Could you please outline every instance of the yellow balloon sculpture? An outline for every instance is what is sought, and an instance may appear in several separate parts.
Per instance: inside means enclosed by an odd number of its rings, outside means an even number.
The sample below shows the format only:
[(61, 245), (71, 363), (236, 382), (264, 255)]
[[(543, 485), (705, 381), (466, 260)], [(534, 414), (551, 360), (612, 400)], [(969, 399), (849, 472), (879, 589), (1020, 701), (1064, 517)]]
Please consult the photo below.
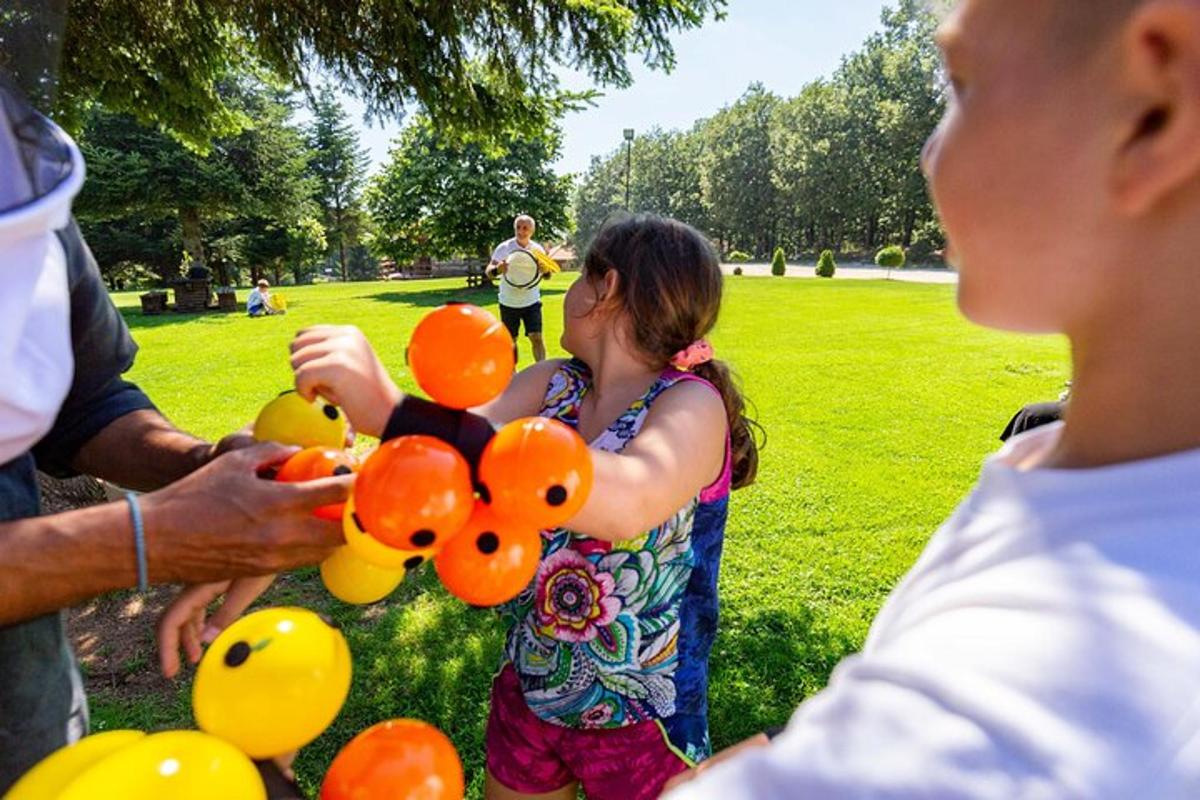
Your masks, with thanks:
[(339, 548), (320, 565), (320, 573), (324, 584), (331, 594), (346, 603), (363, 605), (378, 602), (395, 590), (405, 576), (405, 568), (391, 569), (378, 566), (362, 559), (347, 545)]
[(193, 710), (200, 729), (231, 742), (252, 758), (263, 759), (294, 751), (314, 740), (335, 719), (348, 694), (351, 676), (350, 652), (342, 634), (319, 616), (301, 608), (277, 608), (258, 611), (242, 618), (221, 633), (207, 650), (198, 667), (193, 688)]
[(337, 406), (332, 405), (319, 398), (311, 404), (295, 391), (287, 391), (268, 403), (260, 412), (254, 424), (253, 431), (254, 438), (260, 441), (273, 441), (307, 448), (316, 446), (342, 449), (346, 444), (347, 423), (344, 415)]
[(145, 738), (145, 733), (133, 730), (117, 730), (91, 735), (58, 750), (46, 757), (25, 774), (4, 796), (4, 800), (47, 800), (58, 797), (65, 788), (85, 770), (117, 751)]
[(256, 769), (248, 757), (224, 740), (196, 731), (171, 731), (147, 736), (112, 753), (82, 772), (59, 793), (51, 796), (55, 800), (211, 800), (266, 800), (266, 789)]

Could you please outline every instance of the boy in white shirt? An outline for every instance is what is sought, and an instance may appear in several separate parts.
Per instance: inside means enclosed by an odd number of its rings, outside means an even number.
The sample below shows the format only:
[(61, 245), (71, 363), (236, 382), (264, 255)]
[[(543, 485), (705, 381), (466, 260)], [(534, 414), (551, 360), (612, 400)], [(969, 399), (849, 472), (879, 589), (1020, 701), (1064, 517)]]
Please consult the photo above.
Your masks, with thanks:
[(827, 689), (798, 708), (786, 730), (769, 743), (761, 736), (689, 773), (670, 800), (757, 798), (1189, 798), (1200, 796), (1200, 270), (1194, 256), (1200, 249), (1200, 0), (961, 0), (939, 33), (954, 94), (945, 118), (926, 148), (925, 167), (960, 273), (959, 306), (974, 322), (1006, 330), (1067, 334), (1074, 351), (1074, 382), (1065, 421), (1016, 437), (985, 465), (979, 485), (933, 539), (876, 618), (863, 651), (839, 665)]
[(518, 250), (530, 250), (545, 254), (545, 249), (531, 238), (537, 226), (532, 216), (521, 214), (514, 219), (515, 236), (497, 246), (493, 252), (486, 274), (490, 277), (500, 276), (499, 303), (502, 320), (516, 343), (522, 324), (530, 341), (535, 362), (546, 360), (546, 350), (543, 337), (542, 306), (540, 296), (540, 282), (546, 276), (536, 261), (532, 266), (532, 273), (517, 275), (508, 262), (509, 257)]

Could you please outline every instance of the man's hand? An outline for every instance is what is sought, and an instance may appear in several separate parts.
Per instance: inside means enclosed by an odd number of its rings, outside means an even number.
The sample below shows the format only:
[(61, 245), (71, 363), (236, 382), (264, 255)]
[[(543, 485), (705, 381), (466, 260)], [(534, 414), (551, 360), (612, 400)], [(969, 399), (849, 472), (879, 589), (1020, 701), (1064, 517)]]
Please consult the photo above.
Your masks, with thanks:
[(291, 344), (291, 364), (295, 373), (297, 391), (310, 401), (318, 394), (330, 402), (341, 407), (353, 427), (360, 432), (377, 437), (381, 436), (394, 409), (403, 395), (383, 366), (367, 339), (357, 327), (320, 325), (301, 330)]
[(693, 768), (674, 776), (664, 785), (662, 795), (664, 797), (677, 788), (696, 779), (705, 771), (746, 751), (766, 746), (770, 743), (766, 734), (758, 734), (718, 753)]
[(344, 541), (339, 523), (317, 519), (311, 512), (319, 506), (341, 502), (348, 498), (354, 475), (339, 476), (300, 483), (279, 483), (258, 477), (259, 473), (286, 460), (298, 449), (271, 443), (262, 443), (221, 456), (177, 483), (141, 498), (146, 525), (147, 551), (151, 579), (157, 582), (199, 583), (248, 576), (260, 576), (320, 562)]

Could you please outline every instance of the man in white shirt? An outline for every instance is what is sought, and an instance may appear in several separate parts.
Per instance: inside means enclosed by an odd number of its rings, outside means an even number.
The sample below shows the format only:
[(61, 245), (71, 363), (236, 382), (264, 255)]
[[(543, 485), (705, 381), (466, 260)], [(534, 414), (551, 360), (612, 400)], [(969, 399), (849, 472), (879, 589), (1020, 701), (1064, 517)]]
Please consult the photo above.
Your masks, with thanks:
[[(946, 116), (925, 148), (924, 165), (959, 274), (958, 306), (974, 322), (1002, 330), (1066, 334), (1074, 355), (1072, 395), (1064, 420), (1015, 437), (984, 467), (979, 484), (937, 534), (875, 619), (863, 651), (837, 667), (826, 690), (801, 705), (783, 732), (767, 744), (764, 737), (677, 780), (671, 800), (734, 800), (738, 798), (1147, 798), (1177, 800), (1200, 797), (1200, 358), (1200, 224), (1200, 0), (959, 0), (939, 31), (950, 95)], [(1132, 255), (1154, 267), (1153, 279), (1128, 265)]]
[(540, 295), (540, 283), (546, 275), (535, 261), (531, 271), (527, 265), (529, 258), (523, 259), (522, 270), (510, 268), (509, 257), (519, 251), (535, 251), (545, 254), (545, 249), (532, 239), (537, 224), (531, 216), (522, 214), (514, 219), (515, 236), (495, 247), (486, 272), (490, 277), (500, 277), (499, 302), (502, 321), (511, 333), (515, 346), (522, 324), (530, 341), (535, 361), (540, 362), (546, 358), (546, 350), (543, 337), (542, 307)]

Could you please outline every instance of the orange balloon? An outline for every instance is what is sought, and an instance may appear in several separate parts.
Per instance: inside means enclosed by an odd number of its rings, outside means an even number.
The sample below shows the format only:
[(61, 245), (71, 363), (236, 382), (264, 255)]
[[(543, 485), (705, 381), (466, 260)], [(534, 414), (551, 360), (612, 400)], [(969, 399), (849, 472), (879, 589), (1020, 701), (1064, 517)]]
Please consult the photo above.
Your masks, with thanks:
[(425, 316), (413, 332), (407, 352), (407, 361), (418, 384), (435, 401), (450, 408), (463, 409), (483, 404), (500, 395), (511, 381), (515, 365), (514, 342), (508, 330), (489, 312), (471, 304), (452, 304), (438, 308)]
[(537, 529), (503, 518), (487, 505), (478, 503), (470, 520), (435, 559), (435, 568), (446, 589), (463, 601), (475, 606), (494, 606), (516, 597), (529, 583), (536, 573), (542, 550), (542, 539)]
[(341, 750), (332, 762), (321, 787), (320, 800), (459, 800), (464, 796), (464, 777), (460, 759), (449, 737), (433, 726), (417, 720), (397, 719), (377, 724), (360, 733)]
[[(311, 447), (300, 451), (284, 462), (275, 475), (275, 480), (285, 482), (303, 482), (331, 476), (349, 474), (358, 470), (358, 463), (356, 457), (346, 451), (322, 447)], [(319, 518), (334, 521), (341, 521), (344, 509), (344, 503), (337, 503), (316, 508), (313, 513)]]
[(426, 436), (404, 436), (382, 443), (362, 465), (354, 488), (354, 500), (359, 528), (387, 546), (399, 549), (437, 552), (465, 524), (471, 513), (474, 495), (469, 465), (453, 447), (435, 438)]
[(573, 429), (556, 420), (540, 417), (532, 417), (514, 421), (500, 429), (484, 450), (479, 465), (481, 493), (499, 515), (540, 530), (561, 526), (583, 506), (591, 489), (593, 474), (591, 455), (586, 443)]

